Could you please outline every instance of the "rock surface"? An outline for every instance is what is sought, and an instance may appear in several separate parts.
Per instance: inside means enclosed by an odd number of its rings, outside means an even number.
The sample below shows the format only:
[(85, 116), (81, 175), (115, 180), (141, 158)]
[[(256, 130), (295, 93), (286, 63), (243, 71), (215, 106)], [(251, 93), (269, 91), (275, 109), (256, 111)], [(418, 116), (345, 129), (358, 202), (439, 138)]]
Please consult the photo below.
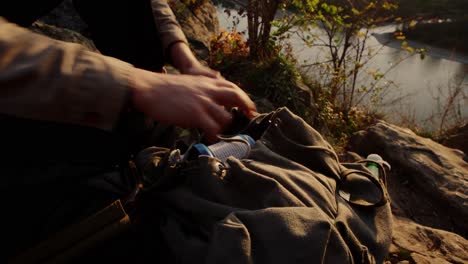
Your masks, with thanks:
[(48, 14), (40, 19), (40, 21), (46, 24), (53, 25), (75, 31), (87, 37), (87, 25), (80, 17), (73, 5), (72, 0), (65, 0)]
[(212, 36), (219, 33), (219, 23), (216, 8), (211, 1), (205, 1), (196, 9), (188, 7), (179, 0), (170, 0), (168, 1), (182, 28), (195, 54), (201, 59), (206, 60), (209, 56), (209, 49)]
[[(206, 1), (193, 12), (178, 0), (170, 0), (169, 2), (190, 44), (192, 49), (197, 57), (202, 60), (208, 59), (209, 53), (210, 40), (213, 35), (218, 33), (218, 19), (216, 9), (211, 1)], [(50, 13), (36, 22), (32, 28), (36, 31), (60, 40), (75, 42), (84, 44), (87, 48), (96, 49), (91, 40), (88, 39), (87, 25), (80, 17), (74, 8), (71, 0), (65, 0)]]
[(355, 152), (364, 157), (371, 153), (377, 153), (392, 165), (392, 170), (387, 176), (388, 188), (391, 199), (393, 213), (395, 217), (393, 254), (399, 254), (400, 260), (408, 260), (412, 263), (468, 263), (467, 246), (468, 227), (466, 223), (468, 216), (467, 200), (468, 196), (468, 165), (466, 157), (462, 151), (446, 147), (426, 138), (419, 137), (410, 130), (401, 128), (381, 121), (366, 130), (357, 133), (350, 139), (349, 150)]
[(63, 41), (76, 43), (80, 44), (84, 46), (88, 49), (92, 51), (98, 52), (98, 51), (93, 42), (93, 41), (86, 37), (76, 31), (71, 30), (66, 28), (59, 27), (45, 23), (40, 21), (36, 21), (30, 28), (34, 32), (43, 34), (52, 38)]
[(389, 258), (394, 260), (394, 262), (404, 260), (412, 261), (415, 263), (468, 263), (468, 241), (462, 237), (456, 234), (442, 230), (435, 229), (420, 225), (408, 219), (395, 217), (394, 221), (393, 236), (393, 244), (390, 251)]
[(459, 149), (465, 153), (467, 156), (468, 154), (468, 123), (467, 123), (455, 130), (453, 134), (449, 136), (441, 142), (444, 145), (453, 148)]
[(88, 38), (87, 27), (86, 23), (82, 20), (76, 11), (73, 6), (72, 0), (65, 0), (48, 14), (37, 21), (29, 28), (33, 31), (47, 36), (54, 39), (81, 44), (88, 49), (96, 52), (98, 51), (92, 40)]

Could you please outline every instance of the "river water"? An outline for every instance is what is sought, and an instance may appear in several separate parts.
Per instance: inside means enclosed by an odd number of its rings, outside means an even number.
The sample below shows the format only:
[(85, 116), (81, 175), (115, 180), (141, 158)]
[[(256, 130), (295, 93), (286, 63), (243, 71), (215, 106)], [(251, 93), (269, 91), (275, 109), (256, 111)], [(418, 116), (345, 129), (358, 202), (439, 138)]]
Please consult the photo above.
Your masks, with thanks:
[[(385, 78), (394, 82), (396, 85), (381, 93), (383, 98), (381, 103), (375, 106), (386, 114), (387, 119), (398, 124), (416, 124), (421, 127), (431, 130), (437, 129), (440, 125), (441, 120), (440, 115), (448, 101), (449, 95), (459, 84), (463, 92), (454, 101), (450, 118), (445, 121), (446, 125), (458, 121), (468, 121), (468, 68), (468, 56), (456, 53), (448, 50), (432, 47), (413, 41), (408, 41), (409, 46), (416, 48), (426, 47), (429, 51), (423, 60), (418, 56), (412, 56), (401, 61), (402, 57), (407, 57), (409, 53), (401, 49), (401, 41), (393, 40), (388, 37), (395, 27), (391, 25), (377, 28), (373, 30), (372, 35), (368, 42), (368, 47), (380, 48), (379, 52), (373, 59), (366, 70), (374, 70), (379, 69), (380, 72), (385, 72), (398, 62), (398, 64), (386, 74)], [(290, 40), (295, 55), (302, 62), (309, 63), (322, 59), (325, 53), (317, 48), (307, 48), (299, 38), (292, 36)], [(224, 7), (217, 6), (220, 29), (233, 29), (233, 21), (236, 21), (234, 10), (230, 10), (231, 16), (226, 13)], [(246, 31), (247, 26), (245, 19), (240, 19), (235, 27), (239, 31)]]

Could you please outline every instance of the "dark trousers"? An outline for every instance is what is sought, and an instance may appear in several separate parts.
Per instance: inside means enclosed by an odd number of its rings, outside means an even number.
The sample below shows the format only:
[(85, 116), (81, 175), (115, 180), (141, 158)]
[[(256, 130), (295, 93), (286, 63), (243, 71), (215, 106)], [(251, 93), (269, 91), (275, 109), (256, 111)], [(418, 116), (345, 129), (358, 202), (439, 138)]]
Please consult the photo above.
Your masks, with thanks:
[[(100, 52), (106, 55), (114, 57), (130, 63), (137, 67), (153, 71), (160, 72), (164, 63), (163, 52), (160, 40), (158, 36), (150, 4), (150, 0), (73, 0), (73, 4), (83, 20), (87, 23), (93, 41)], [(4, 17), (11, 22), (27, 27), (35, 21), (50, 12), (64, 0), (12, 0), (14, 1), (2, 0), (0, 4), (0, 16)]]

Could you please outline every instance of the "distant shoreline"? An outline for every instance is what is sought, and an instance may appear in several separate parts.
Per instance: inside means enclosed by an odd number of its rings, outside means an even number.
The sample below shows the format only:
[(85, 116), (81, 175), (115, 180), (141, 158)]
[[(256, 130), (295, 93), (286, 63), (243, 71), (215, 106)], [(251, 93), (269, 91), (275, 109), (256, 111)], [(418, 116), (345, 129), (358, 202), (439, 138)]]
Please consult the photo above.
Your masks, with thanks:
[(372, 36), (380, 43), (389, 47), (396, 49), (401, 49), (401, 46), (404, 41), (408, 42), (408, 46), (415, 48), (427, 48), (428, 50), (427, 56), (449, 60), (456, 61), (463, 64), (468, 64), (468, 52), (462, 52), (459, 50), (455, 50), (452, 48), (438, 46), (424, 41), (416, 38), (407, 37), (405, 40), (401, 40), (395, 39), (392, 32), (385, 32), (381, 33), (373, 33)]
[(435, 47), (451, 50), (464, 55), (468, 55), (468, 19), (463, 19), (465, 20), (443, 23), (430, 23), (418, 24), (413, 28), (406, 30), (403, 32), (408, 39), (428, 44)]

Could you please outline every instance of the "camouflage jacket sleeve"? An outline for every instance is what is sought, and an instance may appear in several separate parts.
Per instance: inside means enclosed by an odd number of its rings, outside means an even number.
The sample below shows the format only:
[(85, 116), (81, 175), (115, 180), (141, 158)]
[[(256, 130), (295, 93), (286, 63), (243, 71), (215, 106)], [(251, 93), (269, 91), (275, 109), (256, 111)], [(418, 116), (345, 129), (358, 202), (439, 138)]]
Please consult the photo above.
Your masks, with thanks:
[(133, 66), (113, 58), (104, 56), (87, 50), (78, 44), (67, 43), (51, 39), (27, 30), (0, 18), (0, 113), (26, 118), (91, 126), (107, 130), (112, 130), (127, 99), (129, 91), (129, 75)]

